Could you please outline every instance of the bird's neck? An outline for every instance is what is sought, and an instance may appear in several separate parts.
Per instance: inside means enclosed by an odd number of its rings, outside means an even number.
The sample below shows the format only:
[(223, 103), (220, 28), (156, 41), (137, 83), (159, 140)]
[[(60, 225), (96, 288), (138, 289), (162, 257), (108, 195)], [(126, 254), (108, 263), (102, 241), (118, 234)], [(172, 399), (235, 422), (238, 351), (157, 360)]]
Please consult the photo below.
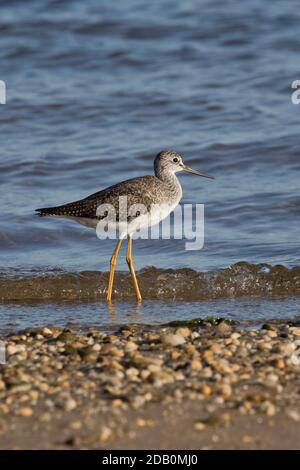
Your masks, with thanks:
[(180, 193), (182, 193), (182, 189), (179, 181), (175, 173), (169, 170), (165, 169), (160, 169), (159, 171), (155, 171), (155, 175), (168, 186), (172, 189), (179, 192)]

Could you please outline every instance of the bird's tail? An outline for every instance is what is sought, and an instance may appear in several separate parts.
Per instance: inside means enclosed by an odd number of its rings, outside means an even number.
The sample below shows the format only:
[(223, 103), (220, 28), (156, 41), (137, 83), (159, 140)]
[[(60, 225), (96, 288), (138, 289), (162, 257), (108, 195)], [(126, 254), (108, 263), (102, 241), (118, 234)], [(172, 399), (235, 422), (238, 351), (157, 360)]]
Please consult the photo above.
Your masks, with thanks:
[(61, 211), (59, 205), (58, 207), (54, 207), (42, 208), (35, 209), (36, 215), (37, 215), (41, 217), (47, 216), (51, 216), (60, 215)]

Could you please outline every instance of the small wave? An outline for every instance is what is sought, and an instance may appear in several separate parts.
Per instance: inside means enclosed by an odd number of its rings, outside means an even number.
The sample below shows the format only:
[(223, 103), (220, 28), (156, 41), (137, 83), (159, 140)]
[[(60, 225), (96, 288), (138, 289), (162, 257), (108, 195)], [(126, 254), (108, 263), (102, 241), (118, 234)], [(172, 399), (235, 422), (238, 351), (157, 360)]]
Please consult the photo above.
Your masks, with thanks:
[[(144, 299), (193, 300), (199, 300), (225, 298), (234, 298), (246, 296), (300, 295), (300, 267), (289, 269), (280, 265), (273, 266), (266, 264), (255, 265), (244, 262), (240, 262), (226, 268), (201, 273), (191, 269), (160, 269), (153, 267), (149, 267), (140, 271), (138, 277)], [(108, 272), (85, 271), (76, 273), (53, 270), (46, 271), (32, 271), (25, 274), (4, 272), (0, 274), (0, 297), (3, 303), (8, 302), (26, 302), (30, 301), (53, 302), (65, 300), (74, 301), (84, 301), (101, 299), (105, 298), (107, 284)], [(115, 299), (129, 299), (134, 296), (129, 274), (125, 272), (117, 272), (114, 286)]]

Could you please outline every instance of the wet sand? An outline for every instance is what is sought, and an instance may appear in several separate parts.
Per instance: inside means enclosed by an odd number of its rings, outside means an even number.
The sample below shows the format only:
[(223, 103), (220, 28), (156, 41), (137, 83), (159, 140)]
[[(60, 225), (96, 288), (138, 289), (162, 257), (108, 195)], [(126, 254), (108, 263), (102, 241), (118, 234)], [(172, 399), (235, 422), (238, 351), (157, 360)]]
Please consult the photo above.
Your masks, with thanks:
[(247, 329), (214, 319), (155, 327), (127, 326), (111, 334), (91, 329), (80, 333), (53, 327), (33, 329), (1, 338), (6, 341), (7, 364), (0, 367), (0, 448), (19, 449), (203, 449), (253, 449), (300, 448), (299, 441), (300, 422), (299, 379), (300, 362), (298, 352), (300, 344), (300, 329), (297, 324), (267, 324), (255, 329)]

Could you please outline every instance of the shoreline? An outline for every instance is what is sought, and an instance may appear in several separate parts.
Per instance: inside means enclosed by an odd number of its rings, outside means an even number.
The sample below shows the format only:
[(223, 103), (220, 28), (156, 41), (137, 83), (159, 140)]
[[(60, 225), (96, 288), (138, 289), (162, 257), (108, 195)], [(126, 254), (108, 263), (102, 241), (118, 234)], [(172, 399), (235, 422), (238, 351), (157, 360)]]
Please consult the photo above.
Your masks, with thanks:
[[(296, 296), (300, 294), (300, 267), (296, 266), (289, 268), (282, 265), (272, 265), (265, 263), (252, 264), (244, 261), (240, 261), (225, 267), (202, 272), (189, 268), (165, 269), (148, 266), (136, 272), (143, 295), (143, 300), (210, 300), (240, 298), (251, 296), (270, 298), (274, 296)], [(20, 272), (0, 272), (0, 298), (2, 303), (19, 302), (50, 302), (73, 301), (92, 301), (105, 299), (107, 292), (108, 273), (103, 271), (67, 271), (57, 268), (49, 269), (35, 270), (24, 273)], [(130, 276), (127, 271), (116, 271), (114, 286), (114, 297), (120, 300), (130, 300), (135, 299)]]
[(88, 329), (82, 334), (53, 326), (26, 330), (0, 338), (6, 341), (7, 364), (0, 366), (0, 448), (102, 449), (159, 448), (173, 449), (240, 448), (300, 448), (297, 437), (300, 429), (299, 372), (300, 327), (284, 323), (266, 324), (260, 329), (247, 329), (219, 320), (215, 323), (211, 320), (199, 324), (183, 323), (172, 326), (146, 326), (132, 325), (124, 326), (113, 333)]

